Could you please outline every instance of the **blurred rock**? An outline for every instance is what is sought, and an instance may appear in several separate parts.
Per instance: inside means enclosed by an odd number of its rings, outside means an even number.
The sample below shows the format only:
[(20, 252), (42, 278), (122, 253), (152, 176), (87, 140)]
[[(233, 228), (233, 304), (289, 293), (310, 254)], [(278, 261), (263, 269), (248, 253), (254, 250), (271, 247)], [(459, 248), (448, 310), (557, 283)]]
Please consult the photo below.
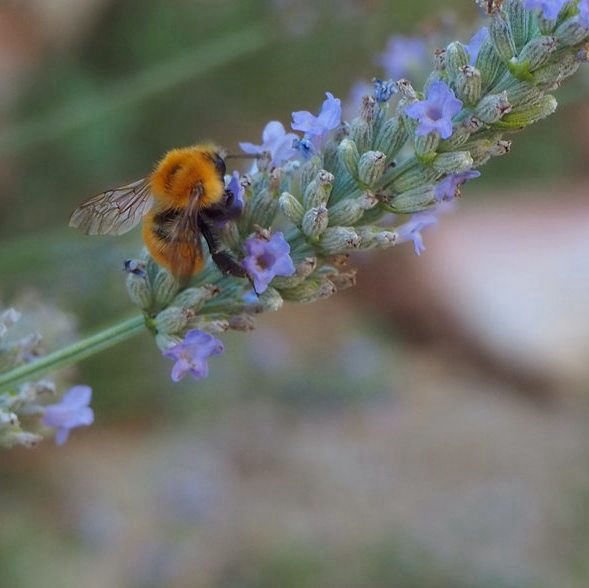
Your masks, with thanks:
[(407, 339), (420, 346), (433, 347), (456, 362), (474, 364), (512, 382), (536, 396), (551, 390), (557, 385), (580, 385), (589, 378), (587, 351), (589, 344), (589, 212), (585, 185), (565, 187), (557, 185), (543, 195), (536, 192), (515, 194), (498, 200), (491, 194), (465, 202), (455, 214), (445, 216), (438, 225), (424, 234), (427, 252), (416, 258), (409, 246), (367, 260), (367, 266), (360, 273), (357, 295), (377, 312), (388, 317), (392, 327), (400, 329)]

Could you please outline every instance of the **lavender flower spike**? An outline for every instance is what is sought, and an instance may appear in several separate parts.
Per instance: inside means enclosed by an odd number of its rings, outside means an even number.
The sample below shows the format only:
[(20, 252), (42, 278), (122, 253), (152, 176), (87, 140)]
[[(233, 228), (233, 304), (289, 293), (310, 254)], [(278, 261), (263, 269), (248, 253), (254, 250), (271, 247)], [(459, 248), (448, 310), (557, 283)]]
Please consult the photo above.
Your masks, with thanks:
[(270, 239), (257, 235), (249, 238), (245, 244), (247, 254), (243, 262), (243, 266), (254, 283), (255, 290), (259, 294), (264, 292), (275, 276), (292, 276), (295, 272), (295, 267), (290, 256), (290, 247), (281, 232), (276, 232)]
[(89, 405), (91, 399), (92, 391), (90, 387), (82, 385), (73, 386), (68, 392), (67, 391), (58, 403), (46, 406), (44, 412), (42, 419), (42, 424), (56, 429), (55, 439), (56, 445), (62, 445), (67, 441), (71, 429), (81, 426), (91, 425), (94, 421), (94, 414), (92, 409)]
[(556, 20), (561, 10), (570, 0), (525, 0), (524, 7), (529, 10), (537, 10), (541, 11), (544, 18), (548, 20)]
[(435, 81), (427, 89), (426, 99), (409, 105), (405, 110), (408, 116), (419, 121), (416, 133), (417, 136), (424, 136), (432, 132), (438, 132), (442, 139), (447, 139), (451, 137), (453, 133), (452, 118), (461, 111), (463, 104), (445, 82), (441, 81)]
[(340, 125), (342, 116), (341, 103), (340, 99), (335, 98), (332, 93), (326, 92), (327, 99), (323, 102), (320, 113), (316, 116), (307, 111), (298, 111), (292, 113), (292, 129), (304, 132), (306, 136), (319, 139), (323, 138), (326, 134), (335, 129)]
[(172, 369), (171, 378), (174, 382), (180, 381), (189, 373), (197, 379), (208, 377), (208, 365), (207, 361), (209, 357), (222, 354), (224, 351), (223, 343), (210, 334), (196, 329), (192, 329), (186, 333), (183, 341), (163, 352), (164, 356), (174, 359), (175, 363)]
[(438, 183), (435, 188), (434, 193), (435, 197), (438, 202), (452, 200), (457, 195), (458, 191), (463, 184), (470, 180), (480, 177), (480, 172), (475, 170), (471, 170), (464, 172), (451, 174)]
[(408, 222), (398, 227), (395, 231), (397, 235), (397, 243), (401, 243), (409, 241), (413, 242), (415, 254), (419, 256), (426, 250), (421, 233), (422, 230), (437, 223), (437, 219), (435, 215), (429, 212), (422, 212), (420, 213), (414, 214)]
[(275, 121), (271, 121), (265, 126), (262, 136), (262, 145), (257, 145), (250, 143), (239, 143), (240, 147), (245, 153), (254, 155), (261, 154), (266, 152), (270, 153), (272, 164), (277, 166), (290, 159), (296, 155), (296, 151), (293, 147), (293, 141), (298, 138), (296, 134), (292, 133), (287, 133), (282, 123)]

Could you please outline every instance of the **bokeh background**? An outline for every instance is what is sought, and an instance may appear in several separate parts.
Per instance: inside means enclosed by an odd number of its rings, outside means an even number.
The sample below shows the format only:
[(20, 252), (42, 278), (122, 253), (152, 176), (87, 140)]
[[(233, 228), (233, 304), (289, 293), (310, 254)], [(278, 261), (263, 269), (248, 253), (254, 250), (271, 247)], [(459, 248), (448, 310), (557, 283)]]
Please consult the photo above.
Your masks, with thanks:
[[(171, 384), (169, 361), (161, 357), (147, 334), (82, 363), (65, 377), (94, 387), (95, 426), (76, 431), (63, 449), (48, 442), (34, 450), (16, 449), (0, 455), (0, 587), (131, 587), (260, 588), (273, 587), (516, 588), (585, 587), (589, 584), (589, 355), (588, 76), (582, 73), (558, 94), (562, 106), (556, 115), (515, 139), (513, 153), (488, 165), (482, 178), (468, 186), (458, 208), (425, 234), (427, 252), (418, 259), (407, 245), (376, 255), (356, 256), (360, 284), (335, 298), (309, 306), (288, 306), (276, 315), (261, 317), (255, 333), (225, 335), (226, 354), (213, 360), (208, 381)], [(0, 15), (0, 302), (24, 310), (30, 325), (44, 333), (48, 350), (131, 312), (120, 264), (142, 246), (136, 232), (122, 238), (86, 238), (66, 228), (69, 213), (84, 197), (144, 175), (165, 149), (211, 138), (235, 151), (238, 141), (257, 142), (267, 120), (289, 121), (292, 110), (317, 110), (327, 90), (351, 104), (356, 83), (382, 74), (375, 62), (391, 35), (428, 35), (436, 39), (469, 38), (480, 16), (471, 0), (81, 0), (1, 0)]]

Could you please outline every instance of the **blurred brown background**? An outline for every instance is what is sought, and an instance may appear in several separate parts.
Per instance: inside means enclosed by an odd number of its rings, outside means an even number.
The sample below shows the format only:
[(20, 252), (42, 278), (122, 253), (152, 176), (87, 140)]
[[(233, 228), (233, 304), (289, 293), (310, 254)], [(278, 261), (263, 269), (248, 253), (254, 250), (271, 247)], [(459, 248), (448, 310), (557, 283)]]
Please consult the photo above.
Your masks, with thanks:
[[(419, 259), (409, 246), (355, 258), (360, 269), (358, 288), (308, 307), (288, 306), (275, 316), (262, 317), (254, 335), (226, 335), (226, 356), (212, 360), (209, 380), (172, 385), (169, 365), (147, 335), (82, 363), (71, 379), (94, 387), (95, 426), (75, 432), (64, 449), (48, 443), (34, 450), (15, 450), (0, 455), (0, 587), (244, 587), (389, 586), (397, 588), (582, 587), (589, 585), (589, 443), (587, 398), (589, 331), (589, 208), (587, 204), (588, 77), (582, 73), (557, 95), (562, 106), (555, 116), (515, 139), (513, 153), (488, 165), (482, 178), (468, 185), (457, 209), (424, 234), (427, 250)], [(26, 310), (29, 322), (47, 335), (47, 347), (112, 321), (130, 311), (120, 266), (142, 246), (136, 232), (122, 239), (86, 239), (66, 228), (68, 215), (80, 200), (109, 186), (144, 175), (165, 149), (211, 138), (234, 150), (239, 141), (258, 141), (263, 125), (272, 118), (288, 123), (293, 110), (318, 108), (325, 90), (347, 99), (355, 82), (380, 75), (375, 59), (393, 33), (469, 37), (479, 16), (470, 0), (439, 2), (420, 0), (152, 0), (6, 0), (0, 3), (0, 301)]]

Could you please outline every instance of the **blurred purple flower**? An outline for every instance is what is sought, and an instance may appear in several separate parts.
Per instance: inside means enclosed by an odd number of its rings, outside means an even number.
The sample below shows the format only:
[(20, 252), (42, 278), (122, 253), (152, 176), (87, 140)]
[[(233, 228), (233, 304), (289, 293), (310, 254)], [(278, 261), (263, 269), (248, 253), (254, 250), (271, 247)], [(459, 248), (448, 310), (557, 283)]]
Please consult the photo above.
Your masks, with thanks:
[(414, 214), (408, 222), (396, 228), (395, 231), (398, 236), (398, 243), (401, 243), (409, 241), (413, 242), (415, 252), (418, 256), (425, 251), (426, 248), (423, 242), (423, 238), (421, 234), (422, 230), (437, 223), (437, 218), (432, 212), (421, 212), (420, 213)]
[(451, 174), (445, 178), (436, 185), (434, 193), (437, 201), (439, 202), (445, 200), (451, 200), (456, 196), (459, 189), (463, 184), (470, 180), (480, 177), (480, 172), (475, 170), (472, 170), (464, 172)]
[(246, 154), (262, 154), (266, 152), (270, 153), (272, 164), (277, 166), (297, 155), (292, 142), (299, 137), (293, 133), (287, 133), (282, 123), (275, 121), (271, 121), (265, 127), (263, 131), (261, 145), (255, 145), (251, 143), (239, 143), (240, 147)]
[(424, 136), (432, 132), (438, 132), (442, 139), (448, 139), (453, 135), (452, 118), (462, 109), (462, 102), (456, 98), (454, 93), (444, 81), (435, 81), (427, 87), (426, 99), (409, 105), (405, 110), (408, 116), (419, 121), (416, 133), (419, 136)]
[(304, 132), (306, 137), (320, 141), (326, 134), (340, 126), (342, 113), (340, 99), (334, 97), (330, 92), (326, 93), (327, 98), (323, 103), (319, 114), (316, 116), (307, 111), (298, 111), (292, 113), (292, 129)]
[(385, 50), (378, 58), (377, 63), (384, 68), (386, 74), (394, 80), (398, 80), (402, 78), (407, 77), (416, 70), (422, 69), (427, 65), (428, 55), (428, 50), (426, 42), (422, 39), (417, 37), (394, 36), (389, 40)]
[(489, 29), (486, 27), (481, 27), (471, 38), (469, 42), (466, 47), (470, 56), (470, 64), (474, 66), (478, 57), (479, 52), (482, 45), (489, 37)]
[(525, 0), (524, 7), (529, 10), (537, 10), (541, 11), (544, 18), (548, 20), (556, 20), (560, 11), (570, 0)]
[(254, 283), (255, 290), (259, 294), (264, 292), (275, 276), (292, 276), (295, 272), (295, 267), (290, 256), (290, 247), (281, 232), (276, 232), (269, 240), (260, 236), (250, 237), (245, 244), (247, 254), (243, 261), (243, 266)]
[(91, 425), (94, 421), (94, 415), (93, 410), (89, 406), (92, 394), (92, 390), (89, 386), (81, 385), (76, 385), (66, 392), (58, 403), (47, 405), (44, 409), (44, 413), (41, 421), (44, 426), (56, 428), (55, 439), (56, 445), (62, 445), (67, 441), (71, 429), (81, 426), (86, 426)]
[(197, 379), (208, 377), (208, 365), (207, 361), (209, 357), (222, 354), (224, 351), (223, 343), (210, 334), (196, 329), (192, 329), (186, 333), (183, 341), (163, 352), (164, 356), (174, 359), (176, 362), (172, 368), (171, 377), (174, 382), (178, 382), (182, 379), (189, 373)]
[(579, 0), (578, 6), (579, 14), (579, 20), (584, 26), (589, 27), (589, 0)]
[(244, 199), (245, 190), (241, 184), (241, 178), (239, 172), (234, 171), (229, 182), (226, 185), (225, 189), (230, 195), (231, 200), (228, 202), (227, 217), (229, 218), (233, 218), (238, 215), (243, 209), (245, 204)]

